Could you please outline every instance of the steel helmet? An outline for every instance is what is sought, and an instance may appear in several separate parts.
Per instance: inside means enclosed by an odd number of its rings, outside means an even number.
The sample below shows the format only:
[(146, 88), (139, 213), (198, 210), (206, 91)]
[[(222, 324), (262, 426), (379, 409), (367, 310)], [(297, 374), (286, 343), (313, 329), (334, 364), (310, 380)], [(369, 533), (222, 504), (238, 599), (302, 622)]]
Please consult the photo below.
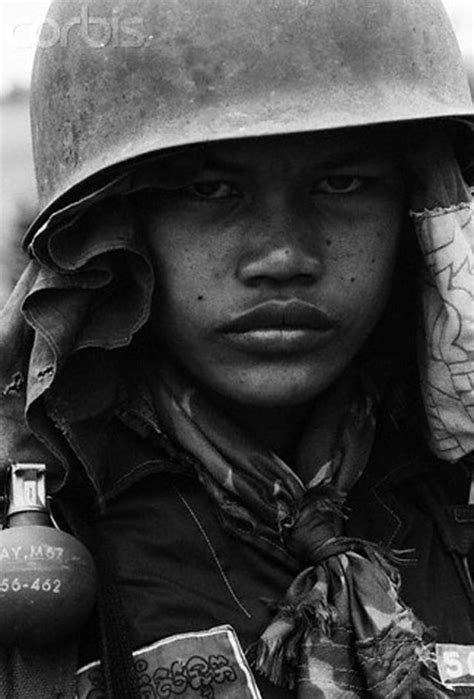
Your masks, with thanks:
[(84, 0), (55, 0), (48, 11), (37, 51), (32, 80), (31, 113), (35, 166), (42, 214), (33, 225), (30, 236), (54, 210), (113, 174), (114, 169), (130, 166), (140, 159), (161, 150), (198, 142), (433, 118), (472, 116), (472, 102), (459, 48), (441, 0), (231, 0)]

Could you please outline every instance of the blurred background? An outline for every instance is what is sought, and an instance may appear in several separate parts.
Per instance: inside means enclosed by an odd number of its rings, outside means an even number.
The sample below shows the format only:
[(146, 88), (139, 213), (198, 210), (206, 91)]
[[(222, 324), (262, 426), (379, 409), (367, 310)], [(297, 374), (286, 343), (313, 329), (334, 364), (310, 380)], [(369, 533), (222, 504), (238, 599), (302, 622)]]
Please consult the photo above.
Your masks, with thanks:
[[(25, 259), (20, 250), (20, 242), (24, 232), (36, 213), (36, 197), (30, 139), (28, 104), (29, 82), (34, 53), (35, 38), (44, 18), (50, 0), (0, 0), (0, 211), (0, 308), (25, 263)], [(474, 0), (443, 0), (454, 26), (470, 76), (471, 88), (474, 95)]]

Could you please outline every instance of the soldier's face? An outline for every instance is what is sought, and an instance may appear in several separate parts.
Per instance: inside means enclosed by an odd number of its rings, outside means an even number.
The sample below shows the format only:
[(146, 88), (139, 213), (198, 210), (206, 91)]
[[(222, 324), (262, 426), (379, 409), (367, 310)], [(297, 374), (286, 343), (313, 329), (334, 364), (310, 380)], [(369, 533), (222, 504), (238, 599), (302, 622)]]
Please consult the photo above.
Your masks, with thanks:
[(229, 141), (208, 146), (205, 161), (192, 184), (181, 189), (148, 197), (143, 215), (147, 237), (156, 269), (157, 287), (152, 322), (158, 343), (171, 360), (186, 370), (195, 381), (236, 404), (273, 407), (306, 403), (328, 387), (352, 360), (382, 314), (388, 295), (405, 207), (402, 177), (395, 140), (382, 130), (359, 129), (303, 135)]

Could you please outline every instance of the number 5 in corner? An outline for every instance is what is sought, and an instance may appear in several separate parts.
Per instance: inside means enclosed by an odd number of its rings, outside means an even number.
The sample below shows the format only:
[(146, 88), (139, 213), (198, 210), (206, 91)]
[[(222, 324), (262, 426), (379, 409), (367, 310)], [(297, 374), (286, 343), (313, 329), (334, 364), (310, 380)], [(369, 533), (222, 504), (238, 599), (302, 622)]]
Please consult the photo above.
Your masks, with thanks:
[(474, 645), (440, 644), (436, 644), (436, 654), (438, 670), (440, 675), (441, 682), (448, 687), (454, 687), (461, 686), (474, 687)]

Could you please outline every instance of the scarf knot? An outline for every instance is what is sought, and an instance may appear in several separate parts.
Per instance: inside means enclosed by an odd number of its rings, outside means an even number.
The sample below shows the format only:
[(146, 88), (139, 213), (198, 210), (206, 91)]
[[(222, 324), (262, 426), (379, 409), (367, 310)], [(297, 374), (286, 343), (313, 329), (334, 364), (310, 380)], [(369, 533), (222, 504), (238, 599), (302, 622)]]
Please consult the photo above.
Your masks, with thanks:
[(345, 549), (345, 542), (350, 542), (345, 537), (341, 537), (343, 521), (346, 517), (343, 507), (344, 497), (335, 487), (323, 484), (307, 489), (298, 505), (296, 515), (283, 527), (283, 536), (287, 551), (300, 562), (306, 565), (315, 566), (334, 553), (335, 545), (338, 552)]

